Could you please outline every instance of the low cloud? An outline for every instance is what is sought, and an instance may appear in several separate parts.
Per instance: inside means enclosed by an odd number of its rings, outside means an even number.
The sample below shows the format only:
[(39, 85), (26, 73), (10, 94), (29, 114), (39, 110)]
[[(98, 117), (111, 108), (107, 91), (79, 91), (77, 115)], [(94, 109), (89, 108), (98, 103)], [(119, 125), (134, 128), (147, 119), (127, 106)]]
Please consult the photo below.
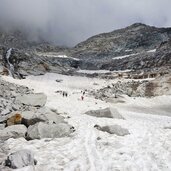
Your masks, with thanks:
[(171, 0), (102, 0), (35, 0), (0, 0), (0, 27), (8, 31), (16, 29), (23, 31), (28, 35), (29, 39), (37, 40), (42, 39), (60, 45), (74, 46), (76, 44), (86, 39), (91, 36), (102, 32), (106, 32), (110, 31), (127, 26), (136, 22), (140, 22), (151, 25), (162, 27), (167, 27), (171, 26), (171, 10), (170, 12)]

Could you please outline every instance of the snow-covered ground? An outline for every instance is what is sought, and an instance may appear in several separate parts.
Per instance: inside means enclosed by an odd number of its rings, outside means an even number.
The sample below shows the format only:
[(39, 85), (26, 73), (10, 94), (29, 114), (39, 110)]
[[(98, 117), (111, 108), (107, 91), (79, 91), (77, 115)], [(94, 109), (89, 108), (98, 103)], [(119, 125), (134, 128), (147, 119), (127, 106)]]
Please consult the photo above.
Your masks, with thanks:
[[(135, 53), (131, 54), (122, 56), (118, 56), (111, 58), (115, 60), (117, 59), (121, 59), (131, 57), (139, 54), (141, 53)], [(153, 49), (146, 52), (151, 53), (157, 52), (156, 51), (156, 49)], [(124, 50), (127, 52), (128, 52), (133, 50)]]
[(76, 60), (78, 61), (80, 59), (76, 58), (70, 57), (66, 55), (63, 54), (63, 55), (55, 53), (49, 53), (51, 52), (47, 53), (41, 53), (43, 52), (39, 53), (41, 52), (37, 53), (38, 56), (53, 57), (58, 58), (66, 58)]
[(118, 56), (111, 58), (115, 60), (117, 59), (121, 59), (133, 56), (138, 55), (140, 53), (137, 53), (128, 55), (120, 56)]
[(146, 52), (151, 53), (157, 52), (156, 51), (156, 49), (153, 49)]
[[(105, 171), (171, 171), (171, 129), (164, 129), (164, 127), (171, 126), (171, 112), (171, 96), (165, 96), (148, 99), (144, 98), (134, 98), (124, 97), (126, 103), (118, 104), (120, 103), (113, 104), (95, 99), (87, 94), (83, 101), (80, 99), (82, 90), (86, 89), (88, 90), (97, 89), (118, 80), (110, 80), (110, 82), (102, 79), (60, 75), (56, 74), (47, 74), (44, 76), (37, 76), (39, 77), (30, 76), (23, 80), (15, 80), (9, 77), (3, 77), (5, 80), (32, 88), (34, 88), (35, 92), (42, 92), (46, 93), (48, 97), (47, 106), (51, 108), (56, 108), (61, 113), (65, 112), (67, 116), (71, 116), (67, 121), (76, 128), (76, 132), (70, 137), (53, 139), (51, 140), (41, 140), (27, 141), (23, 138), (19, 139), (9, 139), (7, 143), (12, 152), (21, 149), (30, 149), (35, 153), (35, 157), (38, 161), (38, 165), (33, 168), (29, 167), (22, 169), (17, 169), (21, 171), (31, 171), (35, 169), (37, 171)], [(93, 109), (105, 108), (106, 107), (112, 107), (116, 108), (126, 120), (106, 118), (98, 118), (90, 116), (84, 114), (84, 112)], [(103, 126), (117, 124), (129, 130), (130, 134), (122, 137), (99, 131), (93, 127), (96, 124)], [(65, 98), (60, 94), (54, 92), (58, 90), (66, 90), (69, 94), (68, 98)], [(57, 79), (62, 79), (63, 81), (59, 83), (55, 81)]]

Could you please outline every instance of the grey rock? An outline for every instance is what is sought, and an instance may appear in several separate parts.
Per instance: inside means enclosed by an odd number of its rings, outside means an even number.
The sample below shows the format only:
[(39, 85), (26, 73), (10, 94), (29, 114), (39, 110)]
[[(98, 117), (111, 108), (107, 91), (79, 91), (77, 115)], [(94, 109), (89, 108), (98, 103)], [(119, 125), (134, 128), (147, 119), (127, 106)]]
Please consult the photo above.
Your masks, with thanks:
[(13, 169), (17, 169), (25, 167), (31, 165), (36, 165), (37, 163), (37, 162), (34, 158), (34, 154), (29, 150), (22, 150), (15, 152), (9, 155), (6, 160), (5, 163), (5, 165)]
[(16, 138), (25, 137), (26, 131), (27, 133), (27, 128), (23, 125), (11, 125), (13, 126), (9, 126), (2, 130), (0, 130), (0, 139), (5, 140), (9, 139), (10, 138)]
[(33, 139), (50, 138), (58, 138), (68, 136), (73, 132), (73, 127), (72, 127), (69, 125), (65, 123), (53, 124), (49, 124), (40, 122), (32, 126), (29, 126), (27, 134), (27, 138), (33, 140)]
[(1, 114), (2, 115), (6, 115), (12, 112), (8, 109), (6, 109), (2, 111)]
[(17, 96), (15, 102), (20, 104), (24, 104), (30, 106), (36, 106), (40, 107), (45, 105), (47, 98), (47, 96), (43, 93), (36, 93), (38, 94), (33, 94), (19, 95)]
[(22, 117), (25, 118), (27, 123), (29, 123), (26, 125), (33, 125), (32, 121), (33, 122), (35, 122), (37, 119), (37, 123), (39, 120), (39, 122), (43, 121), (41, 122), (54, 123), (65, 123), (64, 119), (65, 118), (61, 116), (49, 109), (45, 107), (39, 109), (38, 110), (32, 111), (23, 111), (22, 113)]
[(118, 109), (112, 108), (104, 108), (106, 109), (92, 110), (85, 113), (85, 114), (96, 117), (102, 117), (111, 118), (120, 119), (124, 119), (122, 115), (116, 110)]
[(128, 130), (129, 129), (122, 128), (121, 126), (117, 125), (106, 126), (100, 127), (99, 125), (95, 125), (94, 127), (101, 131), (106, 132), (108, 132), (110, 134), (115, 134), (119, 136), (124, 136), (130, 134)]

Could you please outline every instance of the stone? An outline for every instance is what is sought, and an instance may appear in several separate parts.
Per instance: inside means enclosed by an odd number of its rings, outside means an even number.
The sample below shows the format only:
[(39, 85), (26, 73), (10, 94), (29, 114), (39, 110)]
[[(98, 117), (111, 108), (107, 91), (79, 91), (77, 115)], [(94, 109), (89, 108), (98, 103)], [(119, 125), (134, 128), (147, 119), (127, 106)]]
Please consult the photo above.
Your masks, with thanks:
[(38, 123), (32, 126), (29, 126), (27, 134), (27, 139), (31, 139), (31, 140), (35, 139), (50, 138), (58, 138), (68, 136), (74, 131), (72, 126), (69, 126), (71, 125), (65, 123), (53, 124), (49, 124), (41, 122)]
[(6, 115), (12, 112), (8, 109), (6, 109), (2, 111), (1, 114), (2, 115)]
[(111, 118), (120, 119), (124, 119), (121, 114), (116, 110), (118, 109), (112, 108), (104, 108), (106, 109), (92, 110), (85, 113), (85, 114), (96, 117), (102, 117)]
[(9, 126), (2, 130), (0, 130), (0, 139), (5, 140), (9, 139), (10, 138), (16, 138), (25, 137), (26, 131), (27, 133), (27, 128), (23, 125), (11, 125), (13, 126)]
[(34, 154), (29, 150), (24, 149), (26, 150), (21, 150), (10, 154), (5, 161), (5, 165), (13, 169), (17, 169), (32, 165), (32, 166), (37, 164), (37, 162), (34, 158)]
[(128, 129), (123, 128), (119, 125), (115, 125), (105, 126), (102, 127), (98, 125), (95, 125), (94, 127), (101, 131), (106, 132), (108, 132), (110, 134), (115, 134), (119, 136), (124, 136), (130, 134), (128, 130)]
[(37, 121), (42, 122), (46, 122), (48, 123), (49, 122), (58, 124), (56, 123), (65, 123), (64, 119), (65, 118), (61, 116), (56, 113), (45, 107), (44, 107), (42, 108), (41, 108), (36, 111), (23, 111), (22, 113), (22, 117), (26, 120), (24, 121), (28, 123), (25, 123), (29, 126), (30, 125), (35, 125), (31, 122), (36, 122), (34, 121), (39, 122)]
[(17, 103), (26, 105), (30, 106), (41, 107), (45, 105), (46, 104), (47, 96), (43, 93), (37, 93), (35, 94), (30, 94), (20, 95), (16, 96), (15, 102)]

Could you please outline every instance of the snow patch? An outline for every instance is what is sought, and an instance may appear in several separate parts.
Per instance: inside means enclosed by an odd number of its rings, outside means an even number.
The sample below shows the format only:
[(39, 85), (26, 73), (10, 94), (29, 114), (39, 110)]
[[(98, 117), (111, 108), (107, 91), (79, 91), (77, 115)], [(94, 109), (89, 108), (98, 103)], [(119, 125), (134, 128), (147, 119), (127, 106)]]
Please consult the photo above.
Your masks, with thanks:
[(140, 53), (137, 53), (128, 55), (113, 57), (112, 59), (116, 60), (117, 59), (121, 59), (126, 58), (137, 55)]
[(153, 49), (146, 52), (151, 53), (157, 52), (156, 51), (156, 49)]

